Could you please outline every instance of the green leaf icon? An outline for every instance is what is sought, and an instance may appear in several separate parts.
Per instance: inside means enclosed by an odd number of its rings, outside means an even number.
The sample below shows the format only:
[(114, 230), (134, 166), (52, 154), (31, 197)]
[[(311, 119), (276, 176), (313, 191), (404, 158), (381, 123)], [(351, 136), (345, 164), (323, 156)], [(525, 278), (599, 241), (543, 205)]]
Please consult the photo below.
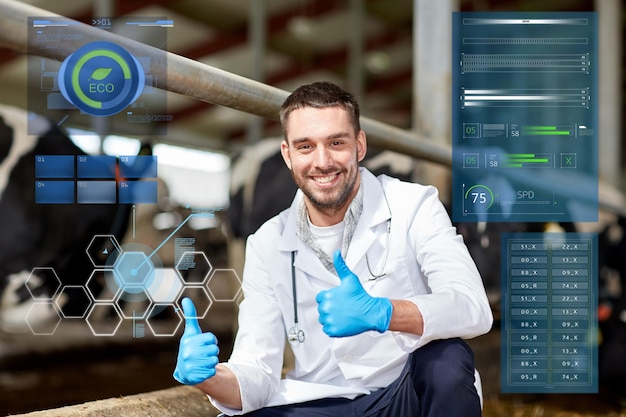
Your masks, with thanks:
[(97, 80), (99, 81), (104, 79), (109, 75), (112, 70), (112, 68), (97, 68), (92, 74), (90, 78), (90, 79)]

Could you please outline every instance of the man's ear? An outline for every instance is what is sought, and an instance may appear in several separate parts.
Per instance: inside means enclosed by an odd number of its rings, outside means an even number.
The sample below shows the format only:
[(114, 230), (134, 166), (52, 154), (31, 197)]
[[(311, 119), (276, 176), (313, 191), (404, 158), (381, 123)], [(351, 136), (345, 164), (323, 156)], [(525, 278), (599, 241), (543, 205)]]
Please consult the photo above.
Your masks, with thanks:
[(281, 154), (285, 163), (289, 170), (291, 170), (291, 166), (290, 153), (289, 145), (286, 138), (281, 143)]
[(361, 129), (358, 134), (356, 139), (357, 141), (357, 158), (358, 162), (360, 162), (365, 158), (367, 151), (367, 141), (365, 132)]

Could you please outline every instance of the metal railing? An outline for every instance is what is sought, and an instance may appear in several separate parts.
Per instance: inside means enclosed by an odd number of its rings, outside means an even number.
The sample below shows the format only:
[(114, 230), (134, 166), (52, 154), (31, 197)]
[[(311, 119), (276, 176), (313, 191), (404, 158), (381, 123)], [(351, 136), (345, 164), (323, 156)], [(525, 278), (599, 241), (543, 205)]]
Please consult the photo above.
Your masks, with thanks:
[[(285, 91), (163, 50), (84, 24), (80, 24), (72, 27), (82, 36), (82, 40), (65, 42), (58, 48), (41, 50), (41, 55), (50, 59), (62, 60), (71, 52), (86, 43), (100, 40), (114, 42), (136, 56), (145, 56), (160, 64), (155, 65), (155, 75), (161, 79), (166, 80), (166, 89), (200, 101), (223, 106), (277, 121), (279, 108), (289, 93)], [(360, 123), (368, 136), (368, 143), (374, 147), (395, 151), (412, 157), (452, 167), (452, 149), (417, 133), (389, 125), (363, 116)], [(29, 16), (61, 16), (51, 12), (13, 0), (0, 0), (0, 45), (25, 53), (36, 49), (36, 45), (28, 36), (27, 20)], [(626, 207), (620, 192), (606, 184), (600, 184), (599, 204), (601, 208), (626, 216)]]
[[(68, 53), (89, 42), (100, 40), (114, 42), (136, 56), (143, 56), (163, 64), (155, 66), (156, 76), (165, 80), (167, 90), (204, 102), (223, 106), (271, 119), (277, 120), (280, 107), (289, 93), (285, 91), (169, 52), (84, 24), (71, 27), (84, 38), (79, 41), (68, 41), (58, 48), (41, 50), (43, 56), (62, 61)], [(451, 148), (437, 144), (415, 133), (372, 120), (364, 117), (361, 121), (363, 129), (368, 133), (369, 142), (372, 146), (392, 150), (418, 158), (450, 166), (451, 162)], [(28, 37), (27, 20), (29, 16), (60, 16), (48, 11), (12, 0), (0, 0), (0, 44), (14, 50), (26, 53), (36, 49), (34, 42)]]

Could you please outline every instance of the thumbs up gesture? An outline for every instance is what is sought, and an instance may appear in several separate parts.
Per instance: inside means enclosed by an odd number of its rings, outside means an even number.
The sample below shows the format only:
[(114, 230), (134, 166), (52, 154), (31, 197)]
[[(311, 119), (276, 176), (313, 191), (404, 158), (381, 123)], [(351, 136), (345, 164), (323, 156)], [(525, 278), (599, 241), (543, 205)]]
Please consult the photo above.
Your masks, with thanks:
[(215, 375), (216, 371), (216, 366), (219, 362), (218, 355), (219, 351), (216, 337), (211, 333), (202, 333), (198, 322), (196, 309), (191, 299), (185, 297), (181, 302), (186, 319), (184, 332), (180, 340), (177, 362), (173, 376), (178, 382), (188, 385), (196, 385)]
[(358, 277), (347, 267), (339, 251), (334, 252), (334, 265), (340, 279), (340, 285), (334, 288), (317, 293), (316, 300), (318, 304), (319, 320), (323, 327), (323, 332), (332, 337), (341, 337), (352, 336), (370, 330), (375, 330), (382, 333), (388, 329), (393, 310), (393, 306), (388, 298), (378, 298), (370, 296), (363, 288)]

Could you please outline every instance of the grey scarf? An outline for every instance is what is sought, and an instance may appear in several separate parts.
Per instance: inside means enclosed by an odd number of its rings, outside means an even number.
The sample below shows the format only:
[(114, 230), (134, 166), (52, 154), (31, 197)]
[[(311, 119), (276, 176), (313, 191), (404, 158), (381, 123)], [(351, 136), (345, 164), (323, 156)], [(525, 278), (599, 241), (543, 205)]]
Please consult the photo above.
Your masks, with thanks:
[[(332, 259), (320, 248), (311, 231), (308, 222), (308, 212), (303, 198), (297, 212), (297, 222), (296, 235), (299, 238), (314, 251), (327, 270), (336, 274)], [(363, 188), (359, 184), (359, 188), (346, 213), (343, 220), (345, 225), (342, 243), (342, 256), (346, 256), (347, 251), (363, 209)]]

